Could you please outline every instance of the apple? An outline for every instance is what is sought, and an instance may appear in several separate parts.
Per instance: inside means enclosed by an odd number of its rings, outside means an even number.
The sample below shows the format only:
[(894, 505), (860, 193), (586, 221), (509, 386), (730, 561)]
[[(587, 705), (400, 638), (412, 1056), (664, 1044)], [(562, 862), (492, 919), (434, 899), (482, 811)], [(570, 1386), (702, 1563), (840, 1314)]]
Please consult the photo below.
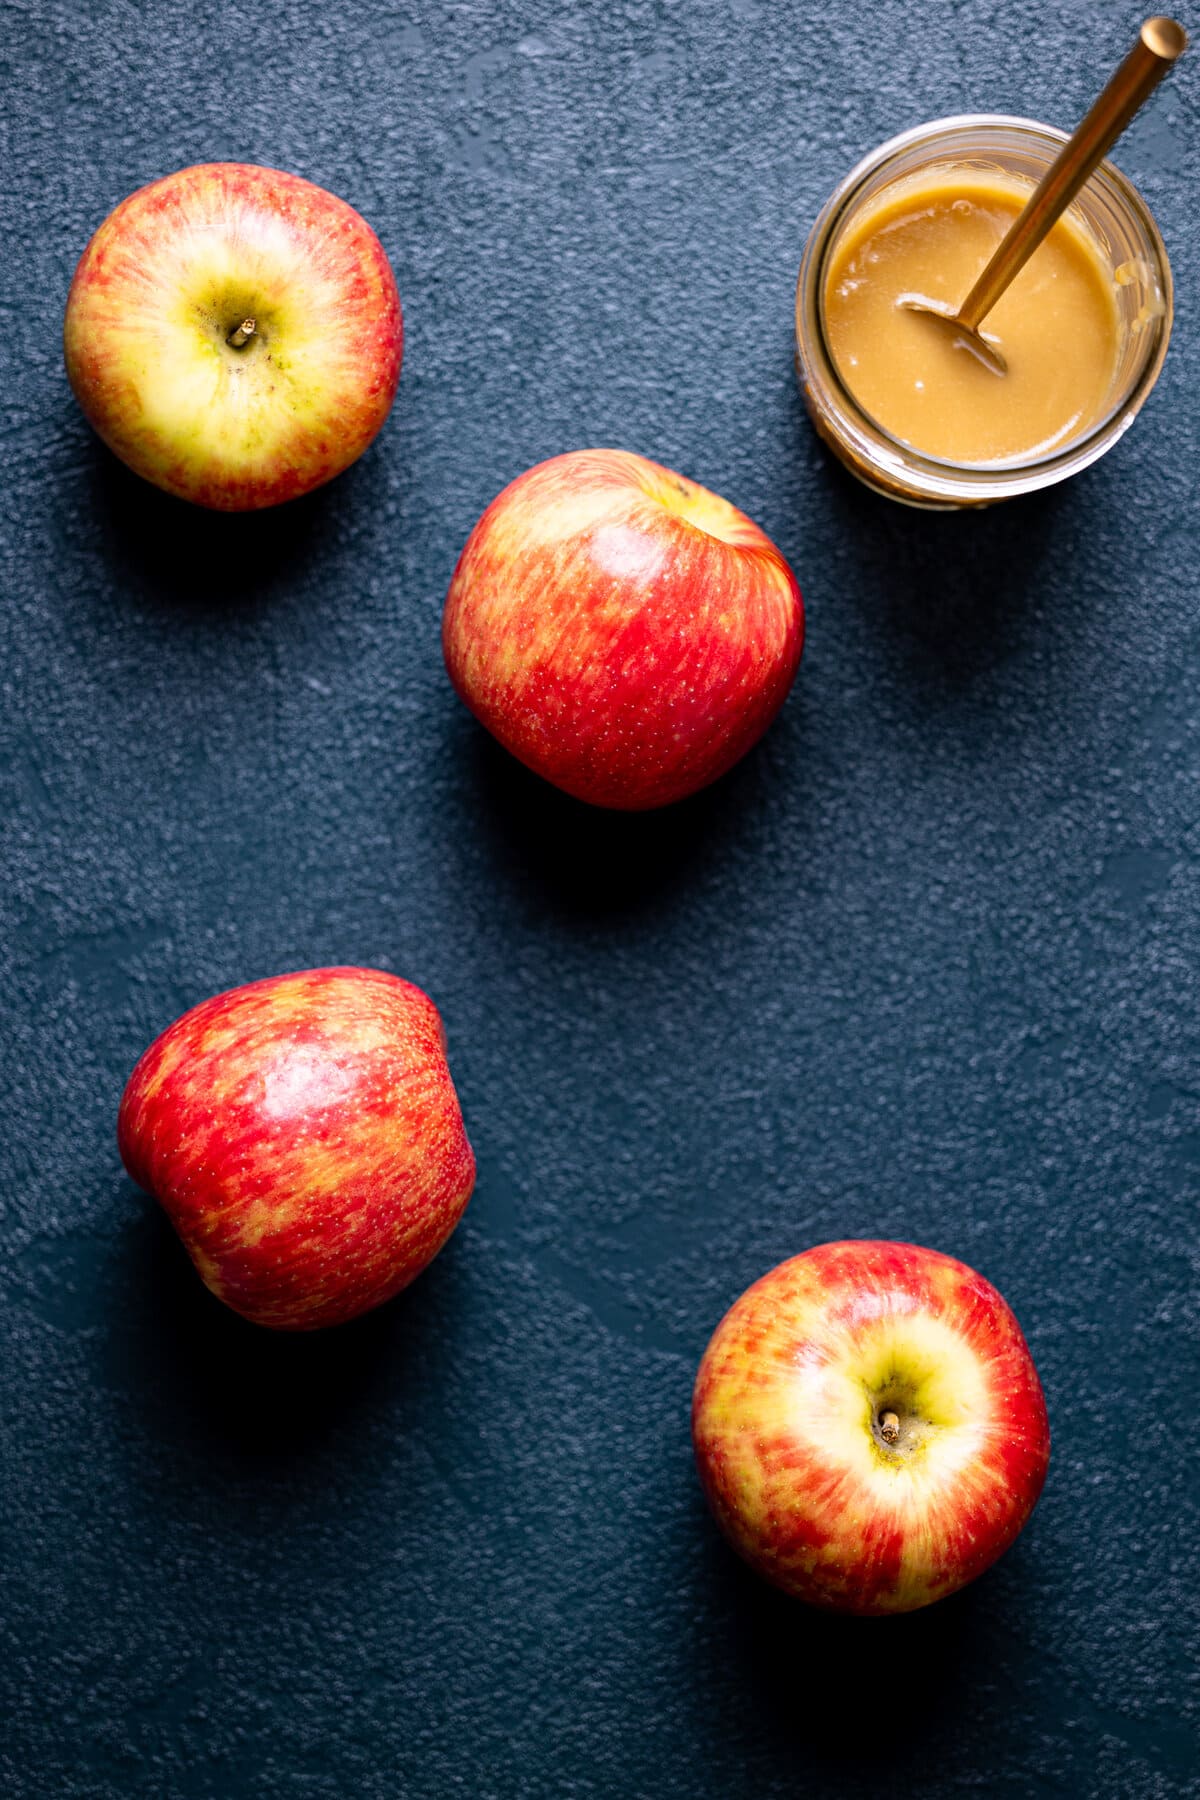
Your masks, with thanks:
[(965, 1264), (932, 1250), (893, 1241), (846, 1241), (821, 1245), (780, 1264), (747, 1290), (720, 1323), (701, 1361), (693, 1397), (693, 1441), (701, 1481), (718, 1523), (744, 1560), (778, 1587), (816, 1606), (862, 1615), (913, 1611), (954, 1591), (984, 1572), (1016, 1538), (1039, 1498), (1051, 1448), (1045, 1404), (1036, 1369), (1015, 1317), (996, 1289)]
[(443, 619), (443, 652), (454, 688), (483, 725), (519, 760), (569, 794), (602, 807), (640, 811), (677, 801), (719, 778), (760, 738), (781, 706), (796, 674), (803, 643), (804, 611), (796, 580), (781, 554), (759, 528), (730, 503), (657, 463), (627, 451), (600, 449), (566, 453), (526, 471), (494, 499), (472, 531), (453, 574)]
[(246, 1319), (281, 1330), (300, 1331), (344, 1322), (388, 1300), (423, 1270), (453, 1232), (473, 1189), (475, 1165), (446, 1061), (444, 1032), (437, 1008), (420, 989), (381, 970), (334, 967), (272, 977), (212, 997), (175, 1020), (141, 1056), (123, 1093), (118, 1120), (119, 1151), (131, 1177), (162, 1203), (206, 1285)]
[(401, 307), (393, 274), (376, 234), (346, 202), (298, 176), (249, 164), (215, 163), (191, 167), (135, 191), (114, 210), (93, 236), (76, 269), (66, 308), (64, 343), (68, 379), (85, 414), (104, 442), (139, 475), (183, 499), (221, 510), (251, 510), (294, 498), (331, 479), (356, 459), (378, 433), (392, 405), (400, 372), (403, 338)]

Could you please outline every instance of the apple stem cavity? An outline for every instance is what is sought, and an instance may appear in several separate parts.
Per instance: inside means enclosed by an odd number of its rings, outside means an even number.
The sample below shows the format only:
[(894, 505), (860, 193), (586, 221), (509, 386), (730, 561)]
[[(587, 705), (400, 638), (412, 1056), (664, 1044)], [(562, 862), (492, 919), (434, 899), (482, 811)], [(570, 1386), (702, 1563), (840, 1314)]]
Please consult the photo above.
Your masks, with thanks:
[(229, 346), (234, 349), (242, 349), (256, 333), (256, 320), (252, 317), (246, 317), (228, 335), (226, 341)]
[(891, 1410), (883, 1412), (880, 1418), (880, 1433), (887, 1444), (894, 1444), (899, 1438), (900, 1422), (897, 1414)]

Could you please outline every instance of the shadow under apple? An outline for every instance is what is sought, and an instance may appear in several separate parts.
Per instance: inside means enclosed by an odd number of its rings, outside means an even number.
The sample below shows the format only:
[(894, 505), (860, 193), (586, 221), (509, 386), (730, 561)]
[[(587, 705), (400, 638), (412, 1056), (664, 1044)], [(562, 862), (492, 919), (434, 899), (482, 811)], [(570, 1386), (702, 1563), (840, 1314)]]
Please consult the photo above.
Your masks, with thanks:
[(130, 1184), (127, 1192), (137, 1214), (121, 1238), (119, 1263), (111, 1272), (102, 1360), (105, 1383), (125, 1401), (145, 1435), (172, 1443), (191, 1464), (232, 1474), (281, 1472), (318, 1455), (333, 1436), (345, 1437), (364, 1414), (385, 1413), (392, 1429), (397, 1426), (394, 1398), (419, 1387), (423, 1407), (436, 1392), (441, 1349), (453, 1339), (465, 1301), (452, 1241), (408, 1289), (383, 1306), (348, 1324), (312, 1333), (274, 1332), (241, 1319), (205, 1288), (163, 1211)]
[(709, 1611), (721, 1628), (710, 1635), (724, 1664), (706, 1687), (724, 1694), (759, 1747), (800, 1769), (856, 1775), (878, 1785), (877, 1792), (909, 1790), (905, 1781), (927, 1770), (940, 1743), (980, 1715), (979, 1688), (989, 1681), (988, 1577), (927, 1609), (887, 1618), (860, 1618), (808, 1608), (769, 1585), (742, 1563), (720, 1537), (697, 1496), (695, 1527), (708, 1535), (698, 1577), (707, 1587)]
[(725, 866), (741, 840), (762, 826), (780, 791), (775, 764), (796, 754), (789, 740), (802, 730), (800, 694), (794, 690), (782, 713), (759, 742), (725, 776), (685, 800), (648, 812), (621, 812), (592, 806), (569, 796), (529, 770), (462, 711), (450, 752), (463, 768), (470, 798), (473, 840), (482, 846), (494, 876), (521, 892), (533, 883), (539, 898), (560, 921), (577, 925), (623, 922), (628, 917), (667, 906), (685, 892), (702, 888), (704, 868)]
[(94, 437), (86, 491), (88, 519), (118, 593), (131, 592), (139, 602), (214, 620), (260, 611), (281, 595), (303, 585), (310, 563), (333, 539), (353, 528), (354, 518), (376, 514), (387, 473), (371, 452), (334, 480), (293, 501), (261, 510), (240, 513), (213, 511), (173, 497), (132, 472)]

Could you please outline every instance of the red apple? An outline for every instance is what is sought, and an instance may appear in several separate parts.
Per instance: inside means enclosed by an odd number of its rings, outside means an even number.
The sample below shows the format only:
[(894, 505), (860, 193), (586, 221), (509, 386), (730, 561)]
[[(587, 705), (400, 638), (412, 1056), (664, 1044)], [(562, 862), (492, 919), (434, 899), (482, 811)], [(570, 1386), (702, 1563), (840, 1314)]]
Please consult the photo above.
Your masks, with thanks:
[(142, 1054), (124, 1091), (118, 1119), (118, 1145), (129, 1175), (163, 1204), (207, 1287), (237, 1312), (259, 1324), (297, 1332), (346, 1321), (387, 1300), (423, 1270), (452, 1233), (472, 1192), (475, 1165), (446, 1061), (444, 1032), (438, 1011), (422, 990), (385, 972), (358, 968), (328, 968), (264, 979), (208, 999), (179, 1018)]
[(639, 811), (679, 800), (718, 778), (758, 740), (782, 705), (796, 673), (803, 642), (803, 607), (795, 578), (780, 553), (758, 527), (725, 500), (642, 456), (614, 449), (567, 453), (528, 470), (496, 497), (473, 529), (454, 572), (444, 612), (443, 647), (450, 678), (468, 707), (514, 756), (567, 793), (601, 806)]
[(935, 1251), (895, 1242), (853, 1241), (825, 1244), (778, 1265), (743, 1294), (717, 1328), (701, 1362), (693, 1397), (693, 1439), (700, 1476), (716, 1519), (740, 1555), (782, 1589), (814, 1605), (861, 1614), (903, 1613), (939, 1599), (978, 1576), (1013, 1542), (1030, 1515), (1045, 1480), (1050, 1444), (1045, 1404), (1036, 1369), (1014, 1315), (995, 1288), (966, 1265)]
[(225, 511), (261, 508), (304, 494), (348, 467), (375, 437), (391, 408), (400, 372), (403, 336), (400, 302), (391, 268), (375, 233), (347, 203), (302, 178), (251, 164), (208, 164), (191, 167), (144, 187), (123, 201), (98, 229), (79, 262), (68, 298), (64, 335), (67, 374), (82, 409), (104, 442), (137, 473), (179, 497)]

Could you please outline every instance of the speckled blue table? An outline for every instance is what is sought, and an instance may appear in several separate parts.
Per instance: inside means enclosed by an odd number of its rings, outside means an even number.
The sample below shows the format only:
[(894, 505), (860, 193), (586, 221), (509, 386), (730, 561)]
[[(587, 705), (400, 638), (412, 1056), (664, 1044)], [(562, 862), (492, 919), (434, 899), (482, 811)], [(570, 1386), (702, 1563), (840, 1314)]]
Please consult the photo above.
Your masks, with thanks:
[[(1158, 96), (1117, 157), (1156, 208), (1179, 278), (1177, 333), (1163, 378), (1132, 435), (1072, 488), (975, 518), (914, 516), (859, 491), (814, 443), (791, 376), (791, 293), (805, 230), (834, 180), (880, 138), (929, 116), (985, 108), (1073, 123), (1138, 22), (1123, 5), (880, 4), (870, 11), (758, 0), (430, 6), (315, 0), (198, 9), (179, 0), (8, 0), (2, 33), (6, 104), (3, 561), (3, 1448), (0, 1786), (17, 1797), (588, 1797), (1168, 1796), (1196, 1791), (1196, 1195), (1200, 1166), (1200, 584), (1197, 579), (1197, 61)], [(1048, 1389), (1056, 1451), (1043, 1502), (1016, 1550), (973, 1589), (927, 1614), (869, 1625), (807, 1616), (741, 1571), (709, 1525), (692, 1471), (686, 1411), (695, 1363), (720, 1312), (754, 1276), (814, 1240), (901, 1235), (962, 1255), (1000, 1285), (1024, 1324)], [(540, 787), (484, 740), (446, 683), (438, 615), (456, 552), (485, 501), (528, 463), (588, 443), (640, 448), (730, 496), (778, 540), (806, 591), (810, 639), (796, 692), (763, 746), (711, 793), (660, 818), (598, 817)], [(120, 1087), (143, 1044), (186, 1005), (242, 979), (332, 960), (382, 964), (421, 982), (439, 1003), (481, 1176), (463, 1229), (414, 1290), (367, 1322), (321, 1339), (281, 1340), (242, 1325), (203, 1292), (166, 1224), (121, 1173), (112, 1136)], [(73, 261), (113, 203), (159, 173), (214, 157), (288, 166), (345, 195), (380, 230), (408, 312), (407, 363), (393, 420), (360, 466), (326, 492), (273, 516), (228, 520), (188, 512), (127, 477), (93, 442), (65, 387), (57, 330)]]

